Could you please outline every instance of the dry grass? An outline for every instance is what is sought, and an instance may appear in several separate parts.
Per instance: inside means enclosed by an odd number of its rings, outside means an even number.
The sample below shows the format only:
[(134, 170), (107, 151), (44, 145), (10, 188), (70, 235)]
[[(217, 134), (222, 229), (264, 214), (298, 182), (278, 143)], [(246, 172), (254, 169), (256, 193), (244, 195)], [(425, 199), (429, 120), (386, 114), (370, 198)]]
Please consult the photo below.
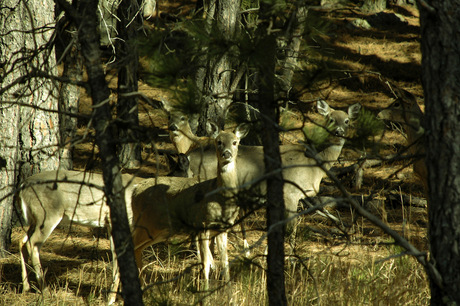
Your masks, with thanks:
[[(331, 213), (340, 217), (348, 226), (343, 234), (332, 222), (317, 215), (306, 215), (300, 220), (296, 246), (292, 256), (286, 257), (285, 277), (288, 302), (292, 305), (363, 305), (427, 305), (429, 301), (429, 286), (423, 268), (410, 256), (400, 256), (401, 251), (383, 231), (348, 210), (331, 209)], [(347, 26), (350, 20), (361, 17), (356, 11), (338, 11), (321, 15), (329, 19), (333, 35), (316, 41), (324, 52), (311, 53), (311, 57), (324, 60), (330, 68), (328, 78), (322, 78), (304, 96), (301, 100), (308, 101), (322, 96), (336, 109), (358, 102), (374, 112), (391, 103), (391, 95), (383, 80), (389, 79), (397, 85), (409, 90), (419, 98), (423, 96), (419, 80), (420, 60), (417, 11), (411, 9), (397, 10), (408, 19), (408, 26), (397, 30), (361, 30)], [(103, 305), (111, 282), (110, 250), (108, 240), (85, 228), (74, 226), (70, 234), (67, 228), (58, 228), (42, 248), (41, 257), (49, 287), (45, 293), (21, 293), (21, 271), (17, 245), (25, 231), (19, 227), (13, 229), (11, 256), (2, 262), (2, 282), (0, 286), (0, 305)], [(249, 260), (240, 257), (240, 234), (230, 235), (231, 282), (227, 285), (218, 280), (219, 268), (214, 273), (210, 291), (203, 293), (199, 279), (200, 270), (194, 253), (188, 250), (189, 243), (160, 244), (145, 253), (145, 262), (151, 262), (144, 271), (150, 285), (145, 289), (144, 297), (146, 305), (185, 305), (205, 303), (211, 305), (267, 305), (265, 262), (265, 242), (255, 246)], [(352, 191), (356, 195), (372, 196), (385, 200), (389, 191), (415, 196), (423, 197), (422, 185), (414, 176), (409, 163), (395, 162), (366, 170), (363, 188)], [(403, 235), (421, 251), (427, 251), (427, 217), (425, 209), (408, 206), (393, 206), (388, 203), (376, 211), (394, 229)], [(153, 154), (156, 149), (173, 149), (165, 133), (167, 119), (161, 111), (142, 106), (140, 120), (156, 138), (146, 137), (143, 141), (145, 162), (140, 175), (165, 174), (168, 168), (163, 158), (157, 162)], [(386, 132), (374, 145), (366, 147), (367, 151), (384, 155), (394, 153), (405, 144), (405, 139), (398, 132)], [(249, 218), (249, 242), (254, 245), (260, 238), (265, 224), (263, 212)], [(76, 167), (83, 168), (91, 154), (92, 144), (86, 143), (77, 146)], [(288, 121), (301, 118), (311, 110), (311, 102), (297, 105), (298, 109), (289, 114), (286, 120), (293, 128), (299, 125)], [(348, 144), (342, 155), (345, 165), (362, 153)], [(161, 100), (162, 92), (141, 83), (139, 89), (150, 97)], [(284, 134), (283, 143), (295, 142), (299, 134)], [(330, 194), (336, 194), (327, 179), (322, 186)], [(83, 104), (81, 112), (87, 111)]]
[[(348, 230), (349, 236), (343, 235), (328, 221), (317, 215), (308, 215), (301, 222), (293, 255), (286, 257), (285, 273), (287, 298), (291, 305), (319, 304), (350, 305), (374, 304), (395, 305), (427, 305), (429, 301), (429, 287), (423, 268), (410, 256), (401, 256), (401, 250), (392, 243), (391, 239), (365, 220), (359, 217)], [(185, 305), (201, 303), (223, 305), (234, 303), (238, 305), (267, 305), (265, 262), (265, 243), (255, 244), (264, 232), (253, 229), (262, 224), (261, 215), (251, 217), (252, 229), (249, 234), (249, 242), (255, 246), (249, 259), (241, 258), (239, 251), (239, 232), (229, 238), (235, 245), (230, 246), (231, 271), (232, 279), (228, 285), (218, 279), (219, 265), (214, 272), (209, 291), (201, 291), (200, 270), (195, 254), (188, 249), (189, 243), (177, 240), (169, 244), (159, 244), (145, 253), (145, 262), (150, 262), (144, 272), (149, 284), (144, 293), (144, 300), (147, 305)], [(92, 232), (82, 227), (75, 227), (73, 233), (66, 239), (66, 229), (58, 229), (42, 249), (42, 262), (47, 271), (46, 277), (50, 287), (45, 294), (20, 294), (20, 267), (16, 246), (12, 251), (14, 255), (5, 266), (5, 276), (12, 281), (1, 286), (0, 304), (15, 303), (53, 305), (102, 305), (111, 281), (111, 269), (108, 241), (104, 238), (94, 238)], [(403, 211), (399, 208), (388, 211), (389, 225), (403, 233), (413, 243), (423, 250), (427, 248), (425, 233), (426, 215), (421, 209)], [(343, 221), (350, 224), (352, 214), (346, 211), (337, 211), (333, 214), (344, 216)], [(22, 229), (16, 228), (13, 237), (15, 243), (23, 234)], [(403, 216), (405, 220), (404, 231), (401, 224)]]

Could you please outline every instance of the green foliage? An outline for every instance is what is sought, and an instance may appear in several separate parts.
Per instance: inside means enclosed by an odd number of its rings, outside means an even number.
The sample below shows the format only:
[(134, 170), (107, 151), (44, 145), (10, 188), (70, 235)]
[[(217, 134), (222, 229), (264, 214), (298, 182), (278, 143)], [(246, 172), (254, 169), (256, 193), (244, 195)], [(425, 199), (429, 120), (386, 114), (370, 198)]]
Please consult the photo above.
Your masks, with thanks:
[(183, 86), (185, 80), (197, 66), (192, 55), (196, 53), (196, 47), (188, 34), (178, 27), (174, 30), (170, 31), (159, 29), (150, 31), (147, 36), (138, 41), (140, 55), (146, 63), (143, 68), (142, 78), (151, 86), (159, 88), (174, 88)]
[(260, 0), (260, 5), (265, 9), (260, 13), (262, 13), (264, 18), (277, 17), (281, 17), (286, 15), (286, 11), (288, 8), (289, 3), (284, 0)]
[(331, 131), (332, 131), (335, 125), (333, 122), (328, 121), (324, 120), (321, 124), (317, 124), (311, 128), (307, 127), (307, 126), (303, 128), (303, 132), (306, 138), (308, 143), (318, 148), (319, 147), (323, 145), (331, 135)]
[(290, 130), (294, 129), (296, 119), (294, 118), (293, 117), (293, 113), (287, 109), (284, 108), (281, 110), (279, 122), (280, 120), (280, 126), (285, 130)]
[(258, 0), (242, 0), (240, 6), (243, 13), (242, 16), (243, 22), (246, 26), (247, 29), (254, 29), (256, 28), (259, 17), (258, 15), (258, 11), (260, 7), (259, 2)]
[(383, 121), (379, 119), (370, 111), (363, 107), (360, 112), (358, 119), (354, 122), (354, 126), (356, 130), (356, 136), (359, 138), (367, 138), (367, 137), (380, 135), (383, 131), (385, 127)]
[(201, 109), (201, 103), (203, 102), (202, 97), (199, 90), (197, 90), (194, 82), (190, 80), (186, 80), (188, 81), (183, 82), (182, 86), (178, 86), (175, 90), (172, 91), (173, 98), (175, 102), (174, 108), (184, 114), (199, 114)]

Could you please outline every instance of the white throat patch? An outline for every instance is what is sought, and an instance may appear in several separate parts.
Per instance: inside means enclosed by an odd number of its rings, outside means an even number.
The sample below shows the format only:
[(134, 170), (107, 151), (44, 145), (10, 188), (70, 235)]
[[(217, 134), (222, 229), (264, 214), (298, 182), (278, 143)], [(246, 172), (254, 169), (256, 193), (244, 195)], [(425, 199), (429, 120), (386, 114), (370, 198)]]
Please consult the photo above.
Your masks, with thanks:
[(231, 172), (235, 170), (235, 162), (232, 162), (227, 164), (222, 167), (222, 173), (224, 173)]

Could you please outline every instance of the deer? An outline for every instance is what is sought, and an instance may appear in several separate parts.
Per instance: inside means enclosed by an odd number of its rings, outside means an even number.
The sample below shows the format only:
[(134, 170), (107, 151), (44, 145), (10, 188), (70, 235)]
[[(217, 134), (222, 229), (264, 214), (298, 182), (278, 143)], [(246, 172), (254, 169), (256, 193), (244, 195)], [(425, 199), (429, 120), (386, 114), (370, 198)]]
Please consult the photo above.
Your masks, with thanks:
[[(414, 95), (407, 91), (402, 89), (397, 89), (396, 92), (397, 98), (389, 106), (378, 113), (377, 117), (381, 119), (396, 122), (402, 124), (406, 131), (407, 135), (408, 150), (411, 155), (416, 156), (425, 155), (424, 136), (424, 128), (425, 122), (424, 115), (419, 106)], [(426, 191), (428, 190), (427, 181), (427, 175), (428, 175), (424, 157), (422, 158), (418, 158), (413, 164), (413, 168), (414, 172), (422, 182)]]
[[(329, 130), (329, 145), (323, 150), (312, 156), (308, 156), (308, 151), (305, 144), (280, 145), (280, 150), (282, 162), (282, 173), (284, 180), (289, 183), (284, 184), (284, 198), (287, 218), (292, 218), (296, 213), (299, 200), (303, 197), (311, 197), (316, 195), (319, 191), (320, 184), (326, 173), (338, 159), (345, 143), (345, 138), (352, 120), (358, 117), (361, 105), (357, 103), (349, 106), (347, 112), (332, 109), (324, 100), (318, 100), (316, 105), (318, 113), (326, 119), (324, 126), (333, 126)], [(238, 185), (250, 187), (257, 186), (261, 195), (266, 194), (265, 182), (260, 180), (265, 174), (265, 169), (262, 146), (250, 146), (240, 145), (238, 152), (238, 158), (236, 163), (238, 176)], [(217, 160), (215, 154), (211, 154), (214, 149), (212, 145), (207, 145), (197, 148), (182, 146), (176, 143), (176, 147), (181, 147), (188, 152), (191, 170), (195, 176), (208, 180), (216, 171)], [(184, 135), (189, 135), (193, 132), (185, 119), (177, 126)], [(292, 221), (289, 226), (295, 236), (295, 227)], [(318, 160), (322, 162), (318, 166)], [(172, 138), (173, 142), (178, 139)]]
[[(113, 241), (111, 236), (110, 213), (103, 190), (104, 183), (102, 174), (68, 170), (57, 170), (53, 171), (46, 171), (35, 174), (25, 179), (19, 192), (19, 200), (24, 219), (29, 225), (27, 233), (19, 243), (22, 273), (23, 291), (30, 291), (30, 284), (28, 280), (27, 265), (30, 256), (32, 267), (35, 273), (40, 291), (45, 288), (44, 272), (40, 262), (40, 249), (58, 224), (69, 225), (73, 223), (95, 228), (100, 227), (107, 227), (111, 246), (114, 282), (112, 284), (111, 293), (117, 292), (117, 288), (113, 287), (117, 284), (116, 278), (118, 267)], [(125, 199), (127, 207), (128, 219), (132, 219), (130, 212), (132, 188), (142, 180), (123, 173), (122, 179), (125, 190)], [(115, 298), (110, 296), (109, 301)]]
[[(35, 174), (25, 179), (19, 192), (19, 200), (24, 219), (29, 225), (27, 233), (19, 243), (22, 273), (23, 291), (30, 291), (30, 285), (27, 272), (27, 263), (30, 257), (40, 291), (45, 288), (44, 272), (40, 260), (40, 249), (58, 224), (66, 225), (77, 224), (93, 227), (106, 227), (109, 235), (112, 256), (113, 279), (108, 300), (108, 304), (114, 304), (120, 280), (119, 276), (117, 259), (111, 235), (111, 226), (108, 207), (103, 189), (104, 183), (102, 174), (68, 170), (57, 170), (55, 171), (46, 171)], [(122, 179), (125, 190), (125, 200), (129, 222), (132, 224), (131, 196), (134, 187), (145, 179), (126, 174), (122, 174)], [(187, 176), (188, 166), (188, 159), (180, 154), (174, 175)], [(158, 179), (168, 181), (169, 178)]]
[(198, 260), (203, 264), (203, 275), (207, 285), (211, 268), (213, 264), (213, 258), (209, 244), (211, 234), (215, 234), (218, 248), (221, 258), (225, 279), (229, 280), (229, 266), (227, 250), (227, 232), (234, 223), (238, 215), (239, 209), (237, 201), (235, 197), (238, 185), (236, 161), (237, 161), (239, 142), (248, 132), (248, 126), (244, 124), (240, 125), (232, 132), (220, 131), (214, 123), (207, 123), (215, 145), (215, 154), (217, 160), (216, 177), (212, 179), (196, 183), (196, 178), (173, 178), (167, 183), (161, 183), (153, 179), (146, 180), (135, 188), (132, 196), (133, 230), (132, 234), (135, 251), (135, 258), (141, 275), (143, 270), (142, 251), (147, 247), (182, 234), (196, 234), (199, 251)]
[[(202, 137), (196, 136), (191, 127), (189, 117), (181, 112), (176, 110), (166, 101), (162, 101), (161, 105), (164, 110), (168, 113), (168, 127), (170, 139), (176, 150), (180, 154), (187, 154), (191, 151), (198, 148), (206, 148), (212, 146), (213, 140), (208, 136), (204, 136)], [(214, 152), (210, 152), (211, 155), (214, 156)]]

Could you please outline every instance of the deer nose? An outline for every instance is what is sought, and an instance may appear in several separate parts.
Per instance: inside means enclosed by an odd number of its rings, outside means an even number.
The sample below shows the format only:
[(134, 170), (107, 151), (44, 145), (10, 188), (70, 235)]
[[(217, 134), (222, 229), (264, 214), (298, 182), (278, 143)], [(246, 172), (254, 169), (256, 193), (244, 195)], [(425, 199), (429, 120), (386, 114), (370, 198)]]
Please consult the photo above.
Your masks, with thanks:
[(232, 153), (230, 151), (226, 150), (227, 151), (222, 152), (222, 156), (223, 158), (228, 160), (228, 159), (232, 158)]
[(345, 134), (345, 130), (342, 128), (340, 127), (336, 129), (335, 132), (335, 136), (343, 137)]

